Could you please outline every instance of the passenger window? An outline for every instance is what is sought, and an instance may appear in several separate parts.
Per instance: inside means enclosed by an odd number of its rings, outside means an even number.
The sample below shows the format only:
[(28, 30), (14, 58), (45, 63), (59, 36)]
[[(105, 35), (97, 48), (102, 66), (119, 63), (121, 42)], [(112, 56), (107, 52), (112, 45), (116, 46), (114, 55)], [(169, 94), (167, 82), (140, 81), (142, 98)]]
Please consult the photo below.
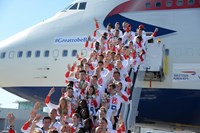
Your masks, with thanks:
[(72, 52), (72, 56), (76, 56), (77, 54), (77, 50), (73, 50)]
[(62, 56), (65, 57), (68, 55), (68, 50), (63, 50)]
[(166, 5), (167, 7), (171, 7), (172, 5), (172, 1), (166, 1)]
[(146, 3), (146, 8), (150, 8), (151, 7), (151, 3), (149, 2)]
[(81, 51), (82, 55), (82, 57), (86, 57), (87, 55), (87, 50), (86, 49), (82, 49)]
[(23, 55), (23, 51), (19, 51), (17, 55), (18, 58), (21, 58)]
[(183, 0), (177, 0), (177, 4), (176, 2), (177, 6), (182, 6), (183, 4)]
[(86, 7), (86, 2), (81, 2), (79, 6), (80, 11), (81, 10), (84, 10)]
[(31, 51), (27, 51), (26, 56), (28, 58), (30, 58), (32, 53)]
[(9, 56), (10, 59), (14, 58), (14, 51), (10, 51)]
[(44, 53), (44, 57), (49, 57), (49, 50), (45, 50)]
[(56, 49), (54, 50), (53, 51), (53, 57), (56, 58), (59, 56), (59, 51), (60, 50)]
[(76, 10), (78, 5), (78, 3), (75, 3), (71, 8), (70, 6), (70, 10)]
[(156, 2), (156, 7), (161, 7), (161, 2)]
[(193, 0), (188, 0), (188, 5), (194, 5), (195, 1)]
[(40, 51), (38, 50), (36, 51), (35, 52), (35, 57), (38, 57), (36, 58), (40, 57)]
[(6, 54), (6, 52), (2, 52), (0, 56), (1, 59), (5, 58)]

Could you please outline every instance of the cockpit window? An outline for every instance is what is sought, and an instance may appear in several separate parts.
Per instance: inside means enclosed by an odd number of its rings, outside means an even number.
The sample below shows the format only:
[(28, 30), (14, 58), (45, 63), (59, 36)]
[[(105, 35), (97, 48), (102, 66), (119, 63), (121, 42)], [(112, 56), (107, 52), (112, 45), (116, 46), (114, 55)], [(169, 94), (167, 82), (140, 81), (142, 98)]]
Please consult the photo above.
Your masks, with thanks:
[(81, 2), (79, 6), (80, 11), (81, 10), (84, 10), (86, 7), (86, 2)]
[(66, 10), (70, 9), (70, 7), (74, 4), (70, 4), (69, 6), (64, 9)]
[(65, 12), (69, 9), (71, 9), (69, 8), (73, 5), (71, 4), (63, 10), (60, 12)]
[(72, 6), (71, 6), (69, 10), (76, 10), (78, 6), (78, 3), (76, 3)]

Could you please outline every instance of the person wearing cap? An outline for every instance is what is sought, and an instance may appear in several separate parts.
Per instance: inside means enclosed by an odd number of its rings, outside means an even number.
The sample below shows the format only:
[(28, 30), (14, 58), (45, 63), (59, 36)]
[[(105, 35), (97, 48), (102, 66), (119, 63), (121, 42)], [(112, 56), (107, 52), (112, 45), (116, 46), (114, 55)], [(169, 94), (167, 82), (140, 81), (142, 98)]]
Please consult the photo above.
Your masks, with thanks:
[(135, 44), (137, 40), (137, 37), (140, 36), (142, 37), (141, 46), (142, 44), (142, 49), (145, 50), (146, 53), (146, 43), (148, 43), (148, 40), (153, 39), (155, 37), (158, 30), (158, 28), (155, 28), (154, 32), (149, 36), (148, 37), (145, 33), (144, 35), (145, 31), (144, 33), (144, 25), (139, 25), (138, 29), (137, 30), (137, 36), (134, 37), (133, 42)]
[(145, 28), (143, 24), (141, 24), (138, 26), (139, 27), (137, 28), (142, 30), (142, 34), (145, 35), (146, 35)]
[(131, 24), (128, 24), (128, 25), (125, 32), (124, 33), (122, 39), (124, 44), (126, 44), (130, 41), (134, 41), (133, 40), (135, 36), (135, 32), (134, 32), (131, 30), (132, 28)]

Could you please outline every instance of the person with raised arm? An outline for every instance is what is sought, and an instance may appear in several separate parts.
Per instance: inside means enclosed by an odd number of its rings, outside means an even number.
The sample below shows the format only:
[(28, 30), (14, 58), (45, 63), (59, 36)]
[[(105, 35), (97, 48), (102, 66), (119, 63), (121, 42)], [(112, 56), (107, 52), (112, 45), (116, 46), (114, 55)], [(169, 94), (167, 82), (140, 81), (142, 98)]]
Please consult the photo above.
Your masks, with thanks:
[[(32, 124), (30, 128), (30, 132), (27, 133), (29, 133), (47, 133), (49, 129), (49, 127), (46, 127), (50, 125), (50, 122), (48, 123), (49, 124), (44, 126), (43, 124), (44, 128), (45, 126), (46, 132), (40, 128), (37, 128), (37, 124), (40, 120), (41, 119), (41, 115), (40, 114), (36, 114), (36, 115), (33, 120), (32, 123)], [(47, 123), (46, 122), (46, 124), (47, 124)], [(44, 131), (45, 132), (43, 132), (43, 131)]]
[(113, 83), (111, 84), (109, 84), (108, 87), (109, 97), (110, 95), (109, 101), (109, 105), (108, 112), (111, 119), (112, 113), (116, 118), (120, 107), (120, 104), (125, 101), (128, 101), (128, 98), (123, 94), (121, 92), (117, 87), (116, 89), (116, 85)]
[(138, 36), (141, 36), (142, 37), (141, 46), (142, 44), (142, 49), (144, 49), (146, 53), (146, 44), (148, 43), (148, 40), (153, 39), (156, 35), (158, 31), (158, 28), (155, 28), (154, 32), (150, 35), (146, 35), (146, 33), (144, 31), (144, 25), (139, 25), (139, 26), (136, 32), (137, 36), (134, 37), (133, 42), (135, 45)]
[(8, 133), (15, 133), (14, 126), (15, 117), (13, 113), (10, 112), (10, 114), (9, 112), (7, 116), (9, 127)]
[(40, 106), (40, 102), (36, 102), (34, 105), (34, 107), (32, 111), (30, 113), (28, 121), (25, 122), (21, 128), (21, 131), (24, 133), (29, 133), (31, 129), (31, 126), (32, 122), (35, 118), (37, 114), (37, 112), (39, 109), (41, 105)]
[(135, 32), (134, 32), (130, 29), (132, 28), (131, 24), (127, 24), (127, 26), (126, 30), (123, 35), (122, 39), (124, 44), (126, 45), (129, 41), (133, 41), (133, 40), (135, 36)]
[(70, 114), (68, 112), (68, 101), (63, 97), (60, 98), (59, 103), (60, 104), (56, 105), (52, 103), (51, 103), (50, 99), (51, 95), (55, 92), (55, 88), (53, 88), (55, 87), (51, 88), (47, 96), (46, 95), (45, 103), (50, 110), (55, 109), (57, 110), (57, 114), (61, 117), (66, 117), (68, 118)]

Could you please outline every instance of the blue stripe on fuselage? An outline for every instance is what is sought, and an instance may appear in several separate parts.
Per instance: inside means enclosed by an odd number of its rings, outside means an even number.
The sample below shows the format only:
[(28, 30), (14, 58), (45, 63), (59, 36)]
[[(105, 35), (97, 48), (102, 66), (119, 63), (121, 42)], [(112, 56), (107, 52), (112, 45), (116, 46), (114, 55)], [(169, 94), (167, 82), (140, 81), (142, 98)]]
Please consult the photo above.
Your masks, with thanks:
[(136, 28), (137, 29), (140, 24), (143, 24), (145, 27), (145, 31), (149, 32), (153, 32), (154, 31), (156, 27), (159, 29), (157, 33), (157, 36), (160, 36), (170, 34), (176, 32), (176, 31), (164, 28), (157, 26), (156, 26), (145, 23), (130, 19), (118, 14), (116, 15), (114, 15), (110, 17), (108, 17), (104, 20), (103, 25), (106, 27), (108, 23), (111, 23), (114, 27), (115, 23), (115, 22), (119, 22), (121, 25), (124, 21), (132, 25), (132, 29), (134, 32)]

